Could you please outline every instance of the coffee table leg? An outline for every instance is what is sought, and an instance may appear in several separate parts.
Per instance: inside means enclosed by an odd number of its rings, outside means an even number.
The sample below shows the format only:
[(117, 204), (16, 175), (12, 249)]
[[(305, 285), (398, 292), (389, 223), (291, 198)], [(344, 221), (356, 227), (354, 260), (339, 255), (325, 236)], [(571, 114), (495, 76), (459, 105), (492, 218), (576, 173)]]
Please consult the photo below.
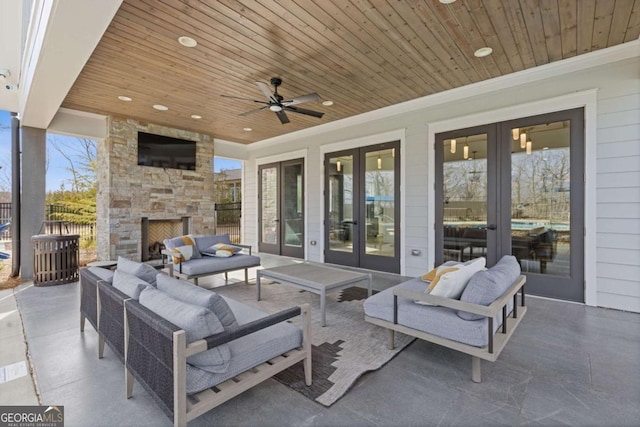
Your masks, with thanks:
[(261, 297), (260, 289), (261, 281), (261, 277), (260, 272), (258, 269), (256, 276), (256, 281), (257, 297), (257, 301), (260, 301)]
[(326, 326), (326, 315), (325, 310), (326, 296), (326, 292), (323, 288), (320, 293), (321, 317), (321, 325), (322, 327)]

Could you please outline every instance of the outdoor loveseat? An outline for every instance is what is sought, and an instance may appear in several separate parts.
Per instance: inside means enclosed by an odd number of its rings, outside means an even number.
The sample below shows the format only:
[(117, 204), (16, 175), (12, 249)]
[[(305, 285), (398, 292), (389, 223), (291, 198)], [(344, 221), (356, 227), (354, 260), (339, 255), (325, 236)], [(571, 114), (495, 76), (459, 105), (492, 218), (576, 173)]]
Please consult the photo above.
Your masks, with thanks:
[[(119, 280), (117, 270), (113, 277), (114, 285), (108, 282), (109, 273), (91, 271), (86, 268), (81, 270), (81, 302), (81, 328), (86, 317), (100, 333), (100, 357), (105, 342), (125, 364), (127, 398), (132, 397), (134, 379), (139, 381), (166, 415), (173, 419), (175, 425), (184, 426), (189, 421), (295, 364), (304, 360), (305, 383), (311, 385), (311, 366), (310, 307), (306, 304), (270, 315), (182, 280), (159, 273), (156, 287), (138, 278), (130, 279), (124, 286)], [(302, 330), (286, 320), (302, 314)], [(89, 311), (88, 303), (94, 299), (98, 307)]]
[[(245, 269), (245, 283), (248, 282), (248, 268), (260, 266), (260, 258), (252, 254), (252, 246), (239, 244), (231, 244), (229, 234), (221, 235), (197, 236), (183, 236), (164, 240), (165, 248), (162, 252), (165, 265), (171, 276), (176, 276), (188, 280), (192, 279), (197, 286), (199, 278), (216, 274), (225, 273), (225, 280), (229, 279), (227, 272)], [(248, 253), (238, 252), (228, 257), (221, 257), (213, 255), (208, 249), (217, 244), (223, 244), (238, 248)], [(192, 246), (190, 259), (186, 260), (182, 257), (176, 256), (176, 252), (179, 248), (190, 244)]]
[[(429, 283), (419, 278), (409, 280), (370, 297), (364, 302), (365, 320), (388, 329), (388, 348), (393, 349), (395, 331), (462, 352), (472, 356), (472, 381), (481, 383), (481, 359), (495, 362), (508, 341), (526, 313), (524, 287), (526, 277), (520, 274), (520, 266), (514, 256), (504, 256), (493, 268), (475, 273), (468, 282), (459, 299), (436, 296), (426, 293)], [(521, 306), (517, 307), (517, 292), (521, 292)]]

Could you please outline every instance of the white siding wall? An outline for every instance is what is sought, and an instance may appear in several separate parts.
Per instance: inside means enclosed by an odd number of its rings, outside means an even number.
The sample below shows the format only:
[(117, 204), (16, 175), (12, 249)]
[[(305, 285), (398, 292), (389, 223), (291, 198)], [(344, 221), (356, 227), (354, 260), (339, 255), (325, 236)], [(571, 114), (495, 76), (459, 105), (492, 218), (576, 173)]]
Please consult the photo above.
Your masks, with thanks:
[[(308, 150), (306, 168), (307, 220), (306, 258), (322, 262), (323, 181), (322, 146), (404, 129), (402, 198), (404, 207), (401, 218), (403, 253), (401, 264), (403, 274), (417, 276), (428, 269), (433, 259), (432, 236), (433, 225), (429, 202), (433, 194), (432, 172), (429, 167), (433, 147), (428, 146), (428, 128), (430, 123), (470, 116), (486, 116), (488, 123), (506, 119), (493, 111), (505, 112), (510, 108), (597, 88), (597, 124), (596, 149), (596, 228), (595, 259), (586, 260), (597, 264), (595, 277), (587, 277), (595, 291), (597, 305), (640, 312), (640, 98), (639, 57), (576, 72), (572, 72), (497, 90), (458, 101), (438, 104), (415, 111), (378, 119), (339, 129), (303, 134), (296, 140), (289, 135), (282, 139), (249, 145), (249, 160), (245, 163), (244, 216), (245, 240), (257, 244), (257, 193), (256, 189), (257, 163), (262, 158), (286, 153), (304, 148)], [(410, 256), (412, 248), (421, 250), (420, 256)], [(311, 240), (319, 242), (315, 247), (308, 244)]]
[(597, 182), (596, 186), (597, 216), (596, 244), (597, 262), (596, 266), (597, 282), (597, 301), (598, 305), (640, 312), (640, 113), (640, 86), (632, 81), (624, 81), (612, 86), (610, 90), (600, 94), (598, 102), (597, 135)]

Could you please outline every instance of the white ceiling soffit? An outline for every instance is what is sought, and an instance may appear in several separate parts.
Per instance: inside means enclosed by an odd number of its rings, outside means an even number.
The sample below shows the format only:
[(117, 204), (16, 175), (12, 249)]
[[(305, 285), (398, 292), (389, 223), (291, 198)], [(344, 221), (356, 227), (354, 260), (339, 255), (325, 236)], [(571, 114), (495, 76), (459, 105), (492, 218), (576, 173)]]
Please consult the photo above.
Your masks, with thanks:
[(17, 111), (18, 103), (18, 91), (15, 89), (7, 89), (7, 85), (11, 87), (18, 84), (20, 76), (21, 49), (22, 43), (23, 1), (13, 0), (11, 1), (0, 1), (0, 69), (8, 69), (12, 74), (5, 79), (0, 78), (0, 110), (13, 111)]
[(29, 31), (26, 42), (26, 49), (23, 61), (23, 70), (20, 80), (20, 98), (18, 110), (21, 120), (21, 125), (46, 129), (53, 118), (69, 90), (92, 53), (122, 2), (122, 0), (102, 0), (98, 1), (76, 0), (44, 0), (35, 3), (31, 16)]

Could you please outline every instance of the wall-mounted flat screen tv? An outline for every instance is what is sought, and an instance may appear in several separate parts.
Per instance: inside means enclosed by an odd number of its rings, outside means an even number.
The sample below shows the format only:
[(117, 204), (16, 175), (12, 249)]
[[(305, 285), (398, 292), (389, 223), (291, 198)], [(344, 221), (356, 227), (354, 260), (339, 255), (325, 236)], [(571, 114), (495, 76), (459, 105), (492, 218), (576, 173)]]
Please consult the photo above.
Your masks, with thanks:
[(138, 165), (155, 167), (181, 169), (186, 170), (196, 170), (196, 142), (142, 132), (138, 132)]

